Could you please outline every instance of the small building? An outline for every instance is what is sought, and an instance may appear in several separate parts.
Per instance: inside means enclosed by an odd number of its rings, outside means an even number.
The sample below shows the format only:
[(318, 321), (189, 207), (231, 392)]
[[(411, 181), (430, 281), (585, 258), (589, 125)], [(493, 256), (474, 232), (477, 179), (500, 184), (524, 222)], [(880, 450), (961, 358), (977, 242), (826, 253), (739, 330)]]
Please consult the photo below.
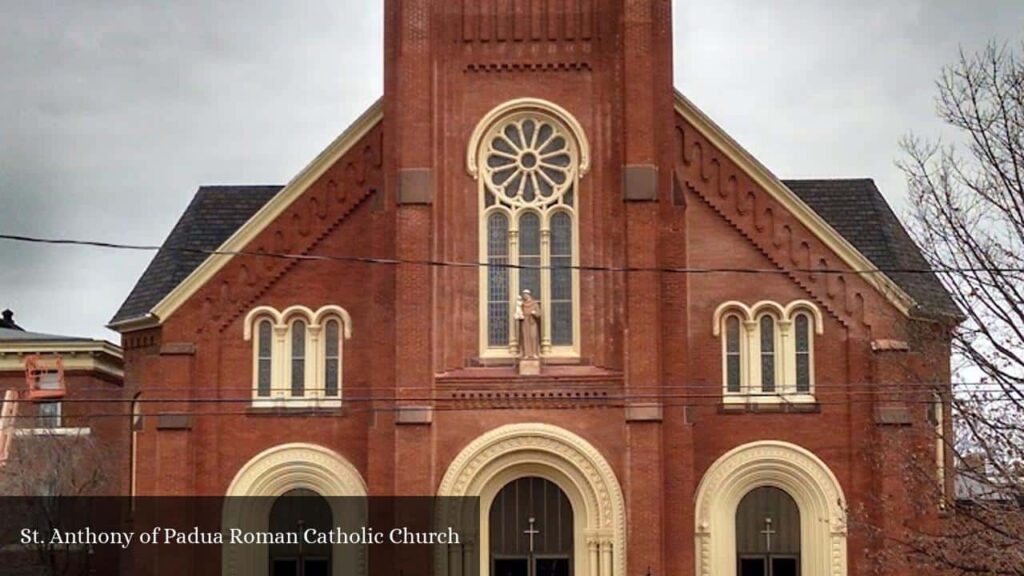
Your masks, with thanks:
[[(0, 317), (0, 397), (4, 398), (3, 420), (0, 431), (0, 461), (4, 471), (0, 479), (0, 494), (18, 496), (74, 492), (95, 495), (127, 494), (130, 480), (131, 422), (132, 407), (123, 385), (122, 348), (104, 340), (31, 332), (15, 323), (13, 311), (5, 310)], [(36, 367), (37, 380), (45, 381), (46, 393), (43, 398), (33, 397), (27, 366)], [(78, 474), (67, 474), (68, 463), (91, 469)]]

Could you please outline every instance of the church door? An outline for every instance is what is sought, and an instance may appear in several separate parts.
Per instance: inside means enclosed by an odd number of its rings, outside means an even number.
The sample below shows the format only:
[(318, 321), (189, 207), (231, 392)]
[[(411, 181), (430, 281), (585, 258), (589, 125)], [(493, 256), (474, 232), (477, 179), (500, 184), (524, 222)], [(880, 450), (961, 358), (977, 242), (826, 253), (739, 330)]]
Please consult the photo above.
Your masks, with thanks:
[(737, 576), (800, 576), (800, 519), (798, 507), (792, 497), (784, 491), (773, 487), (762, 487), (752, 491), (745, 496), (737, 509), (736, 518)]
[(312, 491), (299, 489), (290, 491), (277, 498), (271, 509), (269, 526), (272, 533), (296, 533), (300, 536), (298, 544), (273, 544), (269, 546), (270, 576), (331, 576), (331, 545), (302, 544), (301, 534), (310, 527), (326, 533), (333, 525), (331, 509), (328, 502), (322, 497)]
[(574, 544), (573, 522), (574, 518), (570, 502), (562, 490), (553, 482), (537, 477), (526, 477), (511, 482), (498, 493), (489, 511), (489, 545), (491, 576), (571, 576)]

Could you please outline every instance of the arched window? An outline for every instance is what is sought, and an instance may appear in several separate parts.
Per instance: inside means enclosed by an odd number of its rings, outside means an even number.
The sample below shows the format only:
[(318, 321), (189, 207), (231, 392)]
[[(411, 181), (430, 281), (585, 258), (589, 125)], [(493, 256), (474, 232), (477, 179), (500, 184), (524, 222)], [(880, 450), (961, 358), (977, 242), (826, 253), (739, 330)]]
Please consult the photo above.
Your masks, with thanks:
[(776, 326), (775, 319), (769, 315), (765, 315), (760, 318), (759, 325), (760, 355), (760, 379), (761, 393), (774, 393), (776, 389)]
[(741, 319), (735, 315), (731, 315), (726, 318), (725, 325), (725, 372), (727, 393), (738, 393), (742, 392), (741, 375)]
[(340, 387), (340, 363), (341, 337), (339, 320), (331, 319), (326, 322), (324, 332), (324, 395), (328, 397), (334, 397), (338, 395)]
[(295, 320), (291, 326), (291, 356), (290, 360), (291, 366), (290, 378), (291, 390), (292, 397), (301, 397), (305, 395), (306, 341), (306, 325), (304, 321), (300, 320)]
[(540, 302), (541, 314), (540, 352), (542, 356), (579, 356), (579, 309), (577, 260), (578, 256), (577, 188), (582, 169), (578, 126), (568, 127), (564, 111), (552, 114), (535, 104), (528, 107), (485, 119), (474, 140), (476, 159), (469, 164), (480, 182), (481, 259), (490, 265), (481, 270), (481, 356), (486, 357), (509, 357), (518, 354), (521, 328), (513, 312), (518, 298), (527, 290)]
[(281, 312), (264, 305), (250, 312), (245, 321), (245, 339), (253, 341), (253, 405), (306, 407), (311, 406), (339, 406), (343, 381), (343, 341), (351, 335), (351, 321), (347, 312), (338, 306), (325, 306), (315, 312), (303, 306), (293, 306)]
[(257, 376), (257, 395), (260, 397), (271, 397), (272, 373), (272, 365), (273, 327), (272, 322), (268, 319), (259, 320), (257, 335), (257, 341), (255, 346), (257, 350), (257, 364), (256, 368)]
[(811, 353), (811, 321), (807, 313), (797, 313), (794, 323), (795, 367), (795, 376), (796, 392), (804, 394), (810, 393), (812, 376)]
[(781, 402), (814, 402), (814, 336), (822, 332), (822, 319), (816, 307), (810, 302), (801, 300), (785, 306), (765, 300), (751, 307), (739, 302), (728, 302), (719, 306), (714, 315), (714, 336), (721, 338), (723, 391), (727, 402)]

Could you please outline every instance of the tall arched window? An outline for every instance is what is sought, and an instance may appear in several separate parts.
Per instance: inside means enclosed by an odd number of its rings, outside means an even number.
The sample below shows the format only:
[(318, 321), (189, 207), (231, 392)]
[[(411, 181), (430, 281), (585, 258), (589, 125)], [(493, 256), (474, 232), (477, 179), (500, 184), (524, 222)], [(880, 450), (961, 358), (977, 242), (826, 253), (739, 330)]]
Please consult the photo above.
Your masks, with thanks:
[(325, 352), (324, 361), (324, 395), (327, 397), (334, 397), (338, 395), (340, 384), (340, 358), (341, 338), (339, 321), (335, 319), (331, 319), (326, 322), (324, 332), (325, 337), (324, 348)]
[(735, 315), (731, 315), (726, 318), (725, 329), (725, 338), (724, 345), (726, 385), (727, 393), (738, 393), (742, 392), (741, 375), (741, 319)]
[(256, 346), (257, 352), (257, 364), (256, 368), (257, 376), (257, 395), (260, 397), (271, 397), (272, 368), (273, 325), (270, 319), (264, 319), (259, 321)]
[(760, 374), (761, 392), (766, 393), (774, 393), (776, 386), (776, 348), (775, 319), (769, 315), (765, 315), (760, 318), (759, 325), (760, 353)]
[(290, 375), (291, 389), (291, 393), (293, 397), (300, 397), (305, 395), (305, 373), (306, 325), (304, 321), (300, 320), (296, 320), (292, 325), (291, 332), (291, 371)]
[(811, 323), (808, 314), (801, 312), (796, 317), (794, 321), (795, 353), (795, 374), (796, 392), (801, 393), (809, 393), (811, 386), (811, 372), (812, 368), (811, 361)]
[(524, 101), (521, 106), (511, 105), (500, 107), (485, 118), (471, 142), (470, 172), (480, 180), (481, 260), (489, 265), (481, 270), (481, 356), (486, 357), (509, 357), (518, 354), (520, 338), (515, 312), (517, 299), (527, 290), (541, 303), (541, 356), (579, 356), (579, 279), (575, 267), (578, 263), (578, 184), (586, 165), (586, 145), (578, 125), (567, 113), (556, 106), (536, 101)]

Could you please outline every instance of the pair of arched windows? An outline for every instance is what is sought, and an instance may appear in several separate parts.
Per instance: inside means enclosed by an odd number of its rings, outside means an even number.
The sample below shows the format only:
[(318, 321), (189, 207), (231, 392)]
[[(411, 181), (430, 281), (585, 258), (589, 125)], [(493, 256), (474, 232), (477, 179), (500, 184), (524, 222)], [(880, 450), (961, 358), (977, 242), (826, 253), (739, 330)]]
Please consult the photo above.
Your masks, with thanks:
[(315, 312), (303, 306), (294, 306), (280, 312), (273, 308), (262, 306), (251, 311), (245, 321), (245, 340), (253, 342), (253, 404), (322, 405), (340, 404), (342, 385), (342, 360), (343, 340), (351, 336), (351, 321), (347, 312), (338, 306), (325, 306)]
[(578, 357), (579, 346), (578, 217), (578, 183), (588, 166), (588, 145), (579, 124), (565, 111), (551, 103), (525, 99), (507, 103), (492, 111), (481, 123), (470, 144), (469, 170), (480, 182), (480, 258), (488, 265), (481, 268), (481, 357), (499, 357), (518, 356), (524, 323), (520, 307), (526, 289), (540, 304), (540, 355), (546, 356)]
[(724, 303), (715, 313), (714, 334), (722, 339), (723, 359), (723, 391), (727, 398), (792, 396), (796, 399), (813, 399), (814, 387), (813, 344), (815, 334), (822, 334), (822, 318), (816, 306), (806, 301), (797, 301), (785, 306), (772, 302), (761, 302), (752, 307), (736, 302)]

